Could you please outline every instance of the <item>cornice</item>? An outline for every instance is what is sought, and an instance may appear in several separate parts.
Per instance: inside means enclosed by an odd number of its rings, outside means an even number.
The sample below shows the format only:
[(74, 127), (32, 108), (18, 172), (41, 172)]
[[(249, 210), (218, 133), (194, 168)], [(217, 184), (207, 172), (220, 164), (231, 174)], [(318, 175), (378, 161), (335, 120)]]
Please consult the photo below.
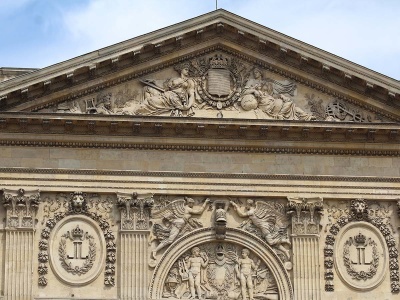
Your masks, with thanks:
[(394, 201), (400, 197), (400, 177), (395, 177), (312, 175), (272, 175), (262, 174), (224, 173), (178, 172), (110, 170), (56, 169), (0, 168), (0, 174), (1, 186), (16, 189), (21, 187), (40, 189), (41, 193), (52, 192), (83, 190), (87, 192), (105, 193), (110, 194), (117, 192), (133, 193), (132, 191), (157, 194), (184, 195), (190, 194), (195, 195), (228, 195), (240, 197), (286, 197), (290, 195), (301, 197), (308, 195), (324, 196), (325, 199), (340, 199), (347, 200), (362, 197), (377, 201)]
[[(69, 175), (100, 176), (113, 176), (135, 178), (133, 177), (162, 178), (186, 178), (227, 179), (242, 179), (268, 181), (292, 181), (329, 182), (359, 182), (382, 183), (400, 183), (400, 177), (365, 176), (365, 177), (360, 176), (320, 175), (301, 175), (297, 174), (293, 175), (277, 174), (222, 173), (210, 172), (182, 172), (160, 171), (111, 170), (87, 169), (65, 169), (59, 168), (55, 169), (41, 168), (24, 168), (2, 167), (0, 173), (9, 174), (16, 173), (21, 174), (26, 173), (26, 174)], [(118, 180), (118, 182), (131, 182), (131, 180)], [(179, 181), (173, 183), (185, 184)], [(106, 181), (107, 182), (113, 179), (107, 178)], [(95, 183), (101, 179), (94, 179)], [(388, 187), (374, 187), (384, 189)], [(200, 186), (202, 183), (196, 181)], [(390, 187), (391, 188), (399, 189), (400, 188)], [(209, 186), (209, 183), (204, 184)], [(192, 184), (190, 181), (188, 184)], [(237, 182), (233, 183), (237, 185)], [(353, 188), (351, 186), (347, 188)]]
[[(231, 40), (243, 47), (255, 50), (266, 56), (274, 59), (278, 62), (303, 70), (358, 93), (364, 97), (371, 97), (387, 105), (398, 107), (400, 102), (400, 85), (397, 81), (364, 68), (328, 53), (223, 10), (219, 10), (154, 32), (80, 57), (33, 73), (0, 85), (0, 106), (10, 107), (22, 101), (39, 99), (55, 92), (49, 89), (53, 81), (66, 81), (64, 88), (69, 88), (91, 81), (99, 75), (92, 75), (105, 66), (108, 71), (102, 73), (101, 75), (117, 72), (135, 65), (196, 45), (213, 37)], [(151, 71), (137, 71), (125, 76), (125, 79), (115, 79), (114, 82), (122, 82), (145, 74)], [(104, 83), (103, 87), (93, 87), (77, 93), (82, 95), (110, 86), (110, 83)], [(278, 68), (278, 72), (285, 71), (280, 67), (275, 66), (271, 69)], [(74, 78), (87, 78), (82, 81), (76, 82)], [(316, 88), (318, 84), (308, 83)], [(187, 59), (187, 57), (182, 57), (177, 60)]]
[(8, 146), (55, 147), (154, 150), (175, 151), (201, 151), (224, 152), (261, 153), (283, 153), (325, 155), (396, 156), (400, 155), (399, 133), (400, 129), (398, 123), (357, 123), (262, 120), (176, 118), (164, 117), (139, 117), (91, 115), (21, 113), (0, 113), (0, 145)]

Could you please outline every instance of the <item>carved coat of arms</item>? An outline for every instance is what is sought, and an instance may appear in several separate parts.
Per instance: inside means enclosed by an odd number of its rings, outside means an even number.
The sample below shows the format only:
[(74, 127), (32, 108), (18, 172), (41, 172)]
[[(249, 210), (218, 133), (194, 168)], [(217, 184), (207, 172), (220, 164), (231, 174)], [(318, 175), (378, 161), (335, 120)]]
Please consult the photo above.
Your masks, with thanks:
[(94, 237), (83, 230), (77, 225), (74, 229), (63, 234), (60, 240), (58, 251), (62, 267), (68, 272), (74, 275), (81, 275), (87, 273), (91, 269), (96, 258), (96, 245), (94, 241)]

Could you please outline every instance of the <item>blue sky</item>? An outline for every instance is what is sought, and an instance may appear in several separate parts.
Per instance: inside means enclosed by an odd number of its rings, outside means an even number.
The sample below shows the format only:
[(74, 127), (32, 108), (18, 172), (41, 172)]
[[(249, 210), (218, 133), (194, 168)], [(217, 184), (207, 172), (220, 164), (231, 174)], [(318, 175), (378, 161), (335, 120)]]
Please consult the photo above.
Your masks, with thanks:
[[(152, 31), (215, 10), (215, 0), (0, 0), (0, 67), (13, 67), (42, 68)], [(400, 80), (400, 0), (237, 0), (218, 0), (218, 6), (253, 21), (393, 78)]]

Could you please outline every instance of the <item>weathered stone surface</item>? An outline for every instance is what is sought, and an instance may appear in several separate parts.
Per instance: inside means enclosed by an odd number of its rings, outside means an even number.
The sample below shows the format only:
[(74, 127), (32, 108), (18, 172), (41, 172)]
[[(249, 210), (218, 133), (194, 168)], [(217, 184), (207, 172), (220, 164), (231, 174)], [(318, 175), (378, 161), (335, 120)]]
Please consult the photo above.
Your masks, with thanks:
[(397, 104), (400, 88), (398, 82), (304, 44), (222, 10), (104, 49), (100, 55), (89, 54), (27, 75), (0, 83), (0, 173), (3, 205), (0, 211), (0, 289), (3, 299), (125, 299), (147, 300), (174, 299), (302, 299), (395, 299), (399, 297), (399, 276), (400, 178), (399, 109)]

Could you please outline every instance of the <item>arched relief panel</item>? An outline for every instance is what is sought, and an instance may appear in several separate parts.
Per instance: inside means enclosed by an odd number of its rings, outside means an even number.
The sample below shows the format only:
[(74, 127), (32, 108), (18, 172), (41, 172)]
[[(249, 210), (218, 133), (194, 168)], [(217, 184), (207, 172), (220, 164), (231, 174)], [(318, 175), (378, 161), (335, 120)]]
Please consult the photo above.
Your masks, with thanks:
[[(238, 259), (241, 259), (240, 263), (246, 264), (251, 262), (245, 259), (251, 259), (257, 269), (257, 264), (261, 265), (265, 265), (272, 276), (276, 285), (276, 290), (278, 294), (275, 296), (271, 295), (272, 299), (283, 299), (287, 300), (294, 299), (292, 285), (288, 274), (282, 262), (272, 249), (271, 247), (261, 240), (246, 232), (239, 229), (227, 228), (226, 233), (226, 238), (222, 241), (216, 240), (213, 228), (203, 228), (194, 231), (174, 242), (163, 255), (155, 268), (150, 284), (149, 289), (150, 299), (161, 299), (165, 298), (165, 284), (171, 280), (168, 278), (170, 270), (177, 265), (177, 261), (184, 256), (189, 266), (189, 259), (192, 265), (196, 263), (196, 253), (193, 253), (193, 247), (199, 247), (199, 252), (203, 252), (206, 246), (216, 250), (219, 245), (223, 245), (225, 253), (235, 248), (239, 253)], [(209, 257), (203, 258), (204, 253), (198, 253), (199, 257), (198, 262), (208, 262), (206, 276), (210, 276), (209, 266), (213, 267)], [(239, 284), (242, 288), (246, 284), (246, 293), (249, 293), (249, 282), (242, 282)], [(188, 278), (189, 294), (190, 292), (190, 285), (192, 285), (197, 293), (196, 283), (190, 283), (190, 278)], [(241, 272), (240, 270), (236, 279), (240, 281), (240, 274), (246, 266), (241, 264)], [(243, 249), (249, 249), (248, 257), (242, 255)], [(239, 272), (234, 270), (232, 265), (230, 272)]]

